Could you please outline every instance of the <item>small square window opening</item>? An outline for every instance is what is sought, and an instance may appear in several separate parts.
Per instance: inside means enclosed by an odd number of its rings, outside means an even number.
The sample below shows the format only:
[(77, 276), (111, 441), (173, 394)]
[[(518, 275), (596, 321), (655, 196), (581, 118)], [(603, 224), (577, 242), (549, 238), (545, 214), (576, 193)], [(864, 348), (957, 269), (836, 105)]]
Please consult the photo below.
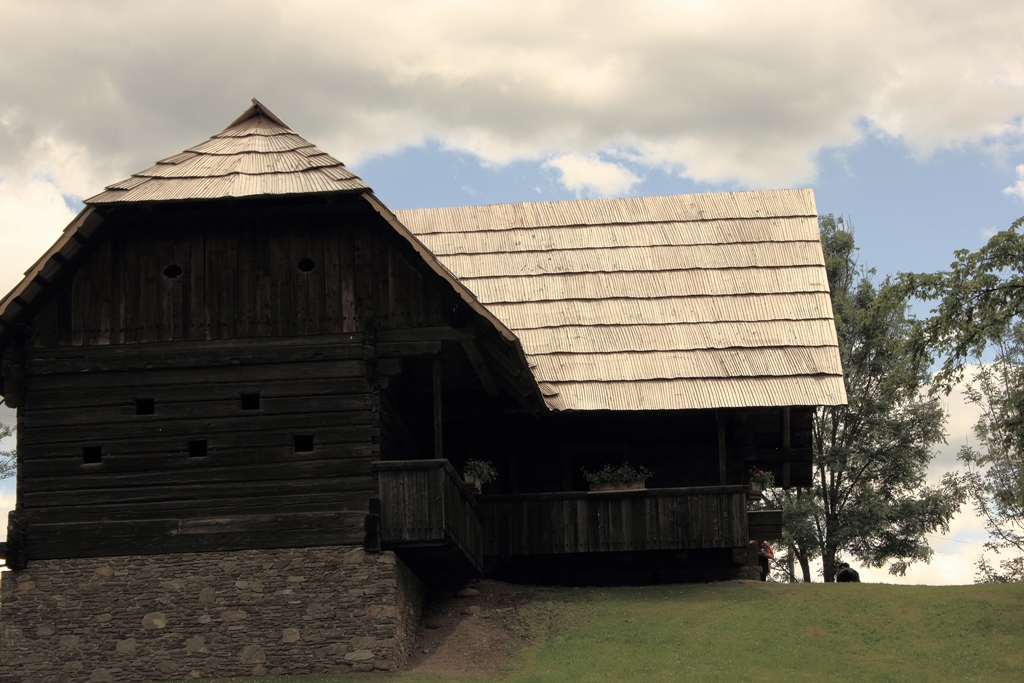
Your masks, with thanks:
[(256, 393), (252, 393), (248, 394), (241, 394), (241, 410), (257, 410), (261, 408), (260, 398), (260, 394)]
[(206, 457), (208, 449), (207, 440), (190, 440), (188, 443), (189, 458), (195, 458)]
[(102, 460), (102, 446), (85, 446), (83, 449), (83, 464), (99, 464)]
[(294, 448), (295, 452), (310, 452), (314, 450), (313, 435), (294, 435)]
[(155, 414), (155, 400), (150, 398), (146, 399), (136, 399), (136, 415), (151, 415)]

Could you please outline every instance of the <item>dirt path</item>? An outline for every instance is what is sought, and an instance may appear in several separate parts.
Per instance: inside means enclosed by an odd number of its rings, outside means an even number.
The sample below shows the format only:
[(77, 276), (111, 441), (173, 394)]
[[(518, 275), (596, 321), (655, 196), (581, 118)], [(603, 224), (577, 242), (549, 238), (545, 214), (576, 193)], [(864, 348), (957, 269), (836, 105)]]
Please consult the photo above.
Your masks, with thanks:
[(520, 619), (517, 608), (537, 598), (537, 593), (545, 589), (511, 584), (482, 579), (454, 596), (450, 593), (432, 596), (419, 629), (415, 647), (405, 670), (439, 674), (457, 672), (488, 677), (499, 677), (505, 673), (502, 665), (517, 651), (528, 644), (527, 631)]

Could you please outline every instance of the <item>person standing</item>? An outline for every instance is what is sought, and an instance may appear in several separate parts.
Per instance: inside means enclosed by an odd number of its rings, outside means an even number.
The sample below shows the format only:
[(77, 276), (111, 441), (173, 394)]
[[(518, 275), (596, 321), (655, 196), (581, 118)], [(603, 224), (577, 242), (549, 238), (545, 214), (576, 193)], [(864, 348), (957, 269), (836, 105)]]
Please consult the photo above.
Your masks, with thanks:
[(770, 571), (770, 560), (774, 558), (773, 548), (767, 540), (761, 540), (758, 549), (758, 560), (760, 571), (760, 581), (766, 581)]

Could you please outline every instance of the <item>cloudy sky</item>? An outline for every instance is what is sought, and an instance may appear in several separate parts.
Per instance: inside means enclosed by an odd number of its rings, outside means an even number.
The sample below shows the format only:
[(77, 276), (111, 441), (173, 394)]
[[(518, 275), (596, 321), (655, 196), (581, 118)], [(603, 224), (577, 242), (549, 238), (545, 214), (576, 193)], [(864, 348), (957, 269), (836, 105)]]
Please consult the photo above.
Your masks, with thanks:
[[(1024, 3), (1002, 0), (894, 2), (875, 0), (560, 1), (444, 0), (364, 3), (154, 0), (145, 3), (105, 0), (0, 2), (0, 289), (8, 291), (81, 207), (81, 199), (221, 130), (257, 97), (306, 138), (353, 167), (391, 208), (782, 187), (814, 187), (820, 213), (846, 214), (854, 222), (862, 262), (885, 273), (934, 270), (949, 265), (954, 249), (977, 247), (1024, 212)], [(952, 550), (978, 551), (976, 523), (964, 518)], [(966, 429), (950, 439), (962, 444)]]

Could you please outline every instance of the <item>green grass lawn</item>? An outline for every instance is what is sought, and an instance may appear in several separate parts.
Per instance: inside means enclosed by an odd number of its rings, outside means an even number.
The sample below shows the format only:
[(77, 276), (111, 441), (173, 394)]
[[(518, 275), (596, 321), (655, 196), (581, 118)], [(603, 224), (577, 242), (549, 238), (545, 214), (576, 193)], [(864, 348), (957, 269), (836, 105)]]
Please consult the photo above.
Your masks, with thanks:
[[(1024, 681), (1024, 584), (938, 587), (865, 584), (817, 584), (803, 585), (723, 583), (631, 588), (562, 589), (543, 592), (544, 600), (528, 604), (522, 610), (535, 644), (516, 654), (508, 663), (507, 683), (532, 683), (570, 681), (763, 681), (767, 683), (798, 680), (875, 681)], [(405, 673), (314, 677), (260, 678), (265, 683), (297, 683), (339, 681), (398, 681), (412, 683), (479, 679)]]

